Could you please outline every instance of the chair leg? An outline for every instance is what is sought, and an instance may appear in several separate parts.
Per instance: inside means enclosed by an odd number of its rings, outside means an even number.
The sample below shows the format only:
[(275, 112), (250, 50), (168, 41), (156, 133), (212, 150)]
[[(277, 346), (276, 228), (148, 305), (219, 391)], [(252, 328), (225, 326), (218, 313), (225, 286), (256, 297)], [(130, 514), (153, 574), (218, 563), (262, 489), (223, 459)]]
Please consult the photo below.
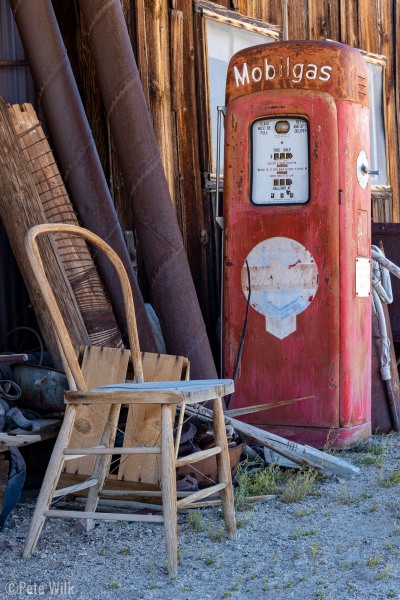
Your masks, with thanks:
[(61, 474), (62, 469), (64, 462), (64, 449), (68, 447), (76, 415), (76, 407), (72, 405), (67, 405), (63, 422), (55, 444), (35, 508), (23, 553), (23, 557), (31, 557), (34, 551), (42, 529), (45, 519), (44, 513), (49, 507)]
[(225, 482), (227, 487), (220, 491), (223, 512), (228, 538), (233, 539), (237, 539), (237, 534), (234, 505), (232, 479), (229, 456), (224, 417), (221, 398), (217, 398), (213, 400), (213, 415), (214, 435), (215, 443), (222, 449), (221, 453), (216, 456), (218, 472), (218, 479), (220, 483)]
[[(92, 477), (97, 480), (97, 484), (89, 489), (88, 495), (85, 505), (85, 511), (90, 512), (95, 512), (99, 501), (99, 492), (103, 487), (109, 471), (112, 455), (97, 455)], [(120, 404), (112, 404), (109, 412), (108, 419), (103, 432), (100, 444), (109, 447), (113, 447), (115, 440), (120, 410)], [(94, 519), (83, 519), (84, 528), (88, 531), (94, 528)]]
[(175, 576), (177, 571), (178, 561), (178, 546), (177, 513), (176, 478), (173, 432), (173, 418), (175, 407), (171, 405), (162, 405), (162, 422), (161, 463), (162, 468), (161, 475), (161, 483), (164, 524), (167, 564), (167, 568), (171, 576)]

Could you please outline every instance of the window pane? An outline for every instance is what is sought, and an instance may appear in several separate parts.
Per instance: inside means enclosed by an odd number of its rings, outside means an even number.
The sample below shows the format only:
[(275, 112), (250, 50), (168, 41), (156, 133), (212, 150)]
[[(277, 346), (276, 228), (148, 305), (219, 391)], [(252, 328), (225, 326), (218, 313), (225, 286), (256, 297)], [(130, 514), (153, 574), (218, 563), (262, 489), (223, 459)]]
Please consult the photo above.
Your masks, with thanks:
[[(208, 56), (208, 66), (209, 88), (211, 123), (212, 147), (212, 160), (213, 170), (215, 173), (217, 140), (217, 107), (225, 105), (225, 93), (226, 79), (229, 61), (233, 54), (247, 47), (274, 41), (274, 39), (268, 36), (246, 30), (239, 27), (230, 25), (210, 19), (205, 19), (206, 29)], [(223, 144), (221, 150), (221, 175), (223, 172)]]
[(367, 62), (369, 92), (370, 110), (370, 170), (380, 170), (380, 175), (371, 175), (371, 185), (388, 185), (386, 163), (386, 145), (384, 124), (383, 103), (383, 66)]

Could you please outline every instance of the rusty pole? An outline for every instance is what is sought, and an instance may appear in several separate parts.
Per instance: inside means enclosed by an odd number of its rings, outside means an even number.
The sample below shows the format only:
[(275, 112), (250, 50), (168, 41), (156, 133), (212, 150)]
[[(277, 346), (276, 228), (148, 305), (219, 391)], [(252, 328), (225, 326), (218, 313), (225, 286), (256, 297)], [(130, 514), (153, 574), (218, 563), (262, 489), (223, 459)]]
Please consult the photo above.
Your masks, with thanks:
[(88, 30), (90, 43), (98, 70), (100, 87), (112, 135), (127, 191), (133, 207), (134, 223), (156, 307), (166, 342), (169, 351), (189, 357), (191, 361), (191, 373), (194, 378), (216, 377), (216, 371), (204, 324), (165, 175), (125, 21), (120, 0), (78, 0)]
[[(38, 93), (40, 105), (44, 115), (66, 184), (70, 192), (81, 224), (98, 235), (113, 247), (122, 260), (128, 273), (134, 298), (141, 346), (143, 350), (156, 351), (157, 347), (143, 301), (129, 257), (120, 226), (77, 87), (50, 0), (9, 0)], [(94, 256), (101, 277), (111, 300), (116, 318), (122, 332), (126, 330), (123, 305), (118, 280), (112, 267), (102, 254)]]

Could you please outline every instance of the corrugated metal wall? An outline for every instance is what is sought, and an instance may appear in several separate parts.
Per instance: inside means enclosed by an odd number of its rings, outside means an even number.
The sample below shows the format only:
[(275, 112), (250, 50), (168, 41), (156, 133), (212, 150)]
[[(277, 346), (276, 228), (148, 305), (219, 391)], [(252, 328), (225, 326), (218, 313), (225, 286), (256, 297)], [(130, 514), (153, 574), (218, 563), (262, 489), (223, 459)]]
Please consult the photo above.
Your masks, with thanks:
[[(28, 325), (35, 327), (36, 322), (27, 292), (9, 244), (7, 236), (0, 220), (0, 351), (11, 350), (15, 351), (23, 348), (27, 332), (19, 332), (10, 336), (1, 344), (4, 337), (14, 328)], [(8, 0), (0, 0), (0, 94), (6, 102), (12, 103), (25, 102), (34, 102), (34, 87), (28, 68), (24, 63), (24, 54), (21, 42), (15, 26)], [(26, 348), (31, 345), (29, 339)]]

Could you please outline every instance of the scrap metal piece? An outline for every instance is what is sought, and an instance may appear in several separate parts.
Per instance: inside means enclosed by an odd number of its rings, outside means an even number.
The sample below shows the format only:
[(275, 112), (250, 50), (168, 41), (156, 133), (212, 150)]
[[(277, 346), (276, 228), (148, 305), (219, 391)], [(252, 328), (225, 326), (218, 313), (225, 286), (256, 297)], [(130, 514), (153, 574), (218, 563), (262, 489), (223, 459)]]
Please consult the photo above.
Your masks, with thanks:
[(64, 392), (69, 389), (68, 382), (65, 374), (57, 370), (46, 367), (41, 367), (29, 364), (19, 365), (14, 367), (14, 377), (16, 382), (20, 387), (22, 392), (21, 401), (24, 405), (47, 411), (58, 412), (63, 412), (65, 408), (64, 399)]

